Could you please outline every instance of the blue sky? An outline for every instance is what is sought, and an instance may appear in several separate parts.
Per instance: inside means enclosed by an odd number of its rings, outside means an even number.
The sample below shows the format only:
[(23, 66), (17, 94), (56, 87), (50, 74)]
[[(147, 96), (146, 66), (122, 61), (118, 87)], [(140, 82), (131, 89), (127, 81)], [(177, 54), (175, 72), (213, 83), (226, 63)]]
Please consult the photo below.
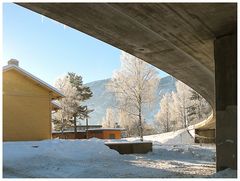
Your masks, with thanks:
[[(74, 72), (82, 76), (84, 83), (109, 78), (112, 76), (112, 72), (120, 67), (120, 50), (112, 46), (94, 38), (69, 27), (64, 27), (64, 25), (24, 8), (12, 3), (3, 3), (3, 65), (6, 65), (8, 60), (12, 58), (18, 59), (21, 67), (48, 83), (53, 84), (57, 78), (69, 72)], [(159, 70), (160, 77), (166, 76), (167, 74)]]

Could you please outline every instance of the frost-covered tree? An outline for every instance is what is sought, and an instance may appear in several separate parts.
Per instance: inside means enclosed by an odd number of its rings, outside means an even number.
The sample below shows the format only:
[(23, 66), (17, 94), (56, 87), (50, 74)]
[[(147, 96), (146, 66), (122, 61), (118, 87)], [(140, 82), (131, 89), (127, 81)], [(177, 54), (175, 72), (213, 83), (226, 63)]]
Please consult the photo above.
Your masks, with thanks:
[(192, 90), (191, 91), (191, 95), (190, 99), (192, 102), (192, 104), (189, 109), (189, 114), (192, 118), (192, 122), (196, 123), (200, 121), (201, 121), (209, 116), (209, 114), (212, 110), (210, 104), (199, 94), (196, 91)]
[(127, 136), (134, 136), (138, 134), (138, 130), (136, 129), (138, 125), (138, 123), (135, 116), (133, 116), (127, 112), (122, 109), (119, 109), (118, 112), (118, 121), (121, 128), (125, 128), (126, 130)]
[(156, 134), (155, 130), (154, 125), (146, 122), (143, 122), (144, 131), (144, 135), (149, 135)]
[(172, 94), (173, 98), (173, 115), (175, 120), (182, 122), (182, 127), (187, 127), (191, 124), (194, 124), (201, 121), (207, 117), (211, 111), (211, 107), (208, 103), (202, 96), (192, 89), (183, 83), (177, 80), (176, 85), (176, 92)]
[(183, 83), (177, 80), (176, 85), (176, 92), (172, 92), (172, 94), (168, 94), (170, 93), (165, 94), (161, 100), (160, 105), (160, 110), (155, 116), (155, 126), (157, 130), (161, 132), (165, 132), (179, 129), (180, 128), (185, 128), (192, 124), (195, 124), (201, 121), (208, 116), (211, 111), (211, 107), (210, 106), (204, 98), (195, 91)]
[(173, 124), (172, 119), (172, 109), (173, 104), (172, 95), (170, 93), (166, 93), (162, 98), (160, 102), (160, 110), (155, 116), (155, 124), (158, 128), (160, 132), (168, 132), (174, 129), (175, 124)]
[(82, 78), (74, 73), (68, 73), (67, 75), (63, 77), (58, 79), (55, 83), (55, 87), (59, 89), (66, 96), (62, 99), (58, 101), (62, 109), (57, 112), (57, 113), (53, 115), (53, 122), (57, 130), (61, 130), (63, 134), (64, 129), (70, 127), (74, 126), (75, 133), (75, 137), (77, 132), (77, 128), (76, 118), (78, 118), (82, 119), (88, 117), (88, 113), (91, 111), (87, 109), (87, 107), (82, 105), (82, 102), (91, 97), (92, 93), (89, 88), (82, 85)]
[(143, 141), (143, 111), (147, 108), (151, 107), (151, 104), (156, 100), (155, 95), (156, 97), (156, 92), (159, 80), (159, 75), (158, 77), (157, 69), (138, 58), (131, 55), (125, 52), (122, 52), (121, 57), (121, 68), (115, 72), (108, 86), (109, 90), (115, 93), (119, 107), (129, 114), (135, 117), (138, 123), (137, 130), (138, 128), (138, 134)]
[(105, 117), (103, 118), (102, 123), (102, 127), (105, 128), (113, 128), (115, 127), (117, 122), (114, 115), (114, 111), (110, 108), (107, 108)]
[(84, 101), (85, 101), (91, 97), (92, 97), (92, 93), (89, 87), (83, 85), (82, 77), (81, 76), (74, 73), (69, 72), (66, 77), (67, 77), (72, 86), (76, 89), (77, 93), (77, 94), (75, 97), (75, 101), (73, 107), (74, 111), (73, 112), (73, 119), (71, 120), (73, 125), (74, 125), (75, 139), (77, 136), (77, 118), (82, 119), (88, 118), (89, 117), (89, 113), (93, 111), (94, 110), (87, 109), (89, 108), (85, 105), (82, 105)]
[(65, 96), (65, 97), (60, 100), (58, 102), (61, 107), (61, 110), (57, 111), (54, 115), (53, 113), (53, 121), (56, 130), (60, 130), (63, 133), (65, 129), (71, 126), (72, 124), (70, 120), (71, 120), (75, 111), (76, 105), (80, 105), (80, 102), (78, 96), (79, 96), (76, 88), (72, 86), (68, 77), (64, 76), (66, 77), (60, 78), (58, 79), (55, 84), (55, 87), (59, 89)]
[(180, 81), (177, 81), (176, 84), (176, 92), (174, 92), (172, 93), (173, 103), (173, 112), (172, 117), (173, 115), (173, 120), (178, 121), (176, 122), (181, 122), (181, 127), (185, 128), (189, 126), (190, 117), (189, 114), (189, 110), (191, 106), (191, 100), (190, 98), (192, 94), (191, 90), (193, 90), (185, 84)]

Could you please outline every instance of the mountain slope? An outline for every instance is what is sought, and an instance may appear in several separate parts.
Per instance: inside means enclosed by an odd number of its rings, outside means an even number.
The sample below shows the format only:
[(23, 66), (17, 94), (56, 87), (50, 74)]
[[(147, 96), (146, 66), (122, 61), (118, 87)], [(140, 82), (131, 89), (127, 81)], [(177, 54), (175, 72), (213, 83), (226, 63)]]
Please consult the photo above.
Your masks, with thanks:
[[(106, 79), (102, 80), (91, 82), (84, 85), (89, 87), (93, 93), (93, 97), (92, 97), (83, 104), (86, 105), (91, 109), (95, 109), (94, 110), (90, 115), (89, 122), (89, 124), (101, 124), (101, 119), (105, 116), (106, 110), (107, 108), (111, 108), (116, 107), (117, 103), (116, 104), (116, 99), (114, 94), (109, 92), (106, 88), (107, 83), (111, 80), (110, 79)], [(169, 76), (162, 78), (159, 83), (157, 93), (157, 98), (155, 102), (153, 104), (153, 108), (144, 112), (144, 117), (146, 122), (152, 122), (154, 119), (154, 115), (158, 112), (159, 108), (159, 104), (161, 99), (164, 94), (169, 92), (176, 91), (176, 89), (175, 85), (176, 79), (170, 76)], [(80, 124), (84, 124), (82, 120)]]

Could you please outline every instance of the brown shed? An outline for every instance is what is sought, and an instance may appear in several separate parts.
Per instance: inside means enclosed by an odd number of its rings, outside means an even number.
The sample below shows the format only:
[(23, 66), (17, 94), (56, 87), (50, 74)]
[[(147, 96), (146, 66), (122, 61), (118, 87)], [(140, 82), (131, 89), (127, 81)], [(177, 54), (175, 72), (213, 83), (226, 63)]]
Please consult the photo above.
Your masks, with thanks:
[(122, 132), (126, 129), (122, 128), (97, 128), (93, 129), (89, 129), (88, 132), (88, 138), (97, 137), (95, 138), (104, 139), (121, 139), (122, 137)]

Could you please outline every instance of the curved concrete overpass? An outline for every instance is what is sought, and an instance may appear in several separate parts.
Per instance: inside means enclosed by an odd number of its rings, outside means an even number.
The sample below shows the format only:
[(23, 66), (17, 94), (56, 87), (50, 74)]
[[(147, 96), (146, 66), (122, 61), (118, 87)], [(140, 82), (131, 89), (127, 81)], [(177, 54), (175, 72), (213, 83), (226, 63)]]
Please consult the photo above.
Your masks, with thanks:
[[(229, 80), (236, 75), (233, 73), (232, 77), (223, 77), (228, 73), (223, 71), (232, 71), (236, 65), (236, 43), (237, 5), (233, 3), (150, 3), (103, 3), (99, 4), (89, 3), (17, 3), (22, 6), (56, 20), (62, 23), (99, 39), (140, 58), (162, 70), (167, 72), (188, 85), (198, 92), (210, 103), (214, 110), (213, 119), (209, 119), (203, 123), (200, 127), (205, 128), (215, 128), (215, 116), (218, 110), (227, 109), (228, 105), (237, 105), (235, 101), (236, 97), (231, 97), (232, 92), (224, 89), (223, 84), (228, 85)], [(222, 147), (217, 147), (217, 168), (220, 170), (226, 167), (236, 168), (236, 163), (233, 161), (230, 163), (220, 159)], [(226, 66), (226, 58), (232, 59), (232, 66)], [(234, 155), (234, 159), (236, 159), (236, 149), (234, 146), (230, 156)], [(235, 81), (229, 85), (230, 89), (235, 89)], [(230, 98), (231, 101), (225, 100), (226, 94), (229, 95), (226, 99)], [(236, 117), (232, 118), (235, 126), (236, 121)], [(220, 103), (216, 97), (217, 95), (220, 99)], [(216, 95), (215, 97), (215, 86), (216, 88)], [(235, 106), (233, 113), (235, 115)], [(219, 140), (217, 136), (217, 142), (223, 138)]]

